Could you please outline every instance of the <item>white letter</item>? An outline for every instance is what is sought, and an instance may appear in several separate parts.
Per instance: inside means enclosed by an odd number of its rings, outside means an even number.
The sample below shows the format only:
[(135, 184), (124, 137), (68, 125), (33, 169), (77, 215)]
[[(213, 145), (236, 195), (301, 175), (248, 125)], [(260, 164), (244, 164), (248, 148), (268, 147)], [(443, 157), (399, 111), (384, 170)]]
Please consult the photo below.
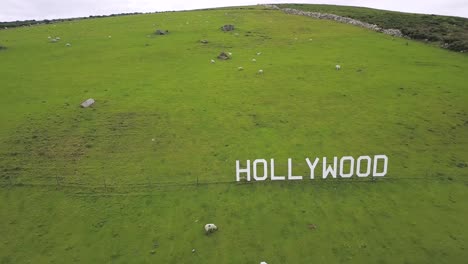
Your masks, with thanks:
[(288, 180), (301, 180), (304, 178), (301, 176), (293, 176), (292, 173), (292, 160), (290, 157), (288, 160)]
[[(345, 178), (350, 178), (354, 173), (354, 158), (350, 156), (345, 156), (340, 159), (340, 177)], [(348, 160), (351, 162), (350, 165), (350, 170), (348, 174), (344, 174), (343, 171), (344, 165), (344, 161), (345, 161)]]
[(337, 161), (337, 157), (334, 157), (334, 161), (333, 168), (331, 166), (327, 166), (326, 157), (323, 157), (323, 179), (327, 178), (327, 177), (329, 173), (331, 174), (333, 178), (336, 178), (336, 173)]
[(310, 158), (306, 158), (306, 161), (310, 169), (310, 178), (313, 179), (314, 179), (314, 173), (316, 165), (318, 164), (319, 158), (318, 159), (317, 157), (312, 165), (309, 159)]
[(271, 159), (271, 179), (272, 181), (279, 180), (285, 180), (285, 176), (275, 176), (274, 173), (274, 159)]
[(240, 164), (239, 160), (236, 160), (236, 179), (239, 183), (240, 179), (240, 173), (246, 173), (247, 175), (246, 179), (248, 180), (246, 181), (250, 181), (250, 160), (247, 160), (247, 168), (243, 169), (240, 169)]
[[(371, 171), (371, 158), (368, 156), (360, 156), (357, 161), (357, 165), (356, 172), (358, 177), (366, 177), (370, 175)], [(367, 168), (365, 173), (361, 173), (360, 168), (361, 170), (361, 161), (365, 159), (366, 161), (367, 159)]]
[[(264, 159), (256, 159), (253, 163), (253, 178), (257, 181), (264, 181), (268, 177), (267, 172), (267, 161)], [(263, 163), (263, 169), (264, 175), (261, 177), (257, 177), (257, 164), (259, 163)]]
[[(387, 172), (388, 158), (386, 155), (375, 155), (374, 158), (373, 175), (375, 177), (381, 177), (385, 176)], [(383, 159), (384, 161), (384, 167), (383, 172), (378, 173), (377, 170), (378, 161), (379, 159)]]

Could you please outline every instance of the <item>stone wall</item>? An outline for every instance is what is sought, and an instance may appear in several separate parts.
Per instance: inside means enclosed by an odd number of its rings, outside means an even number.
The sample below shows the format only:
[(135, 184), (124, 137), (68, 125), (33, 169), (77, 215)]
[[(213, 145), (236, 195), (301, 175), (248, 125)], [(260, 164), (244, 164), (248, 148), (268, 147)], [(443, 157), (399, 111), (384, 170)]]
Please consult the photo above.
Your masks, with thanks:
[(299, 15), (306, 16), (314, 18), (319, 19), (333, 20), (339, 22), (353, 25), (379, 32), (396, 37), (404, 37), (401, 31), (397, 29), (385, 29), (381, 28), (377, 25), (364, 22), (354, 19), (326, 13), (310, 12), (289, 8), (284, 8), (282, 9), (275, 5), (268, 4), (270, 5), (264, 5), (264, 6), (271, 9), (280, 10), (288, 14)]

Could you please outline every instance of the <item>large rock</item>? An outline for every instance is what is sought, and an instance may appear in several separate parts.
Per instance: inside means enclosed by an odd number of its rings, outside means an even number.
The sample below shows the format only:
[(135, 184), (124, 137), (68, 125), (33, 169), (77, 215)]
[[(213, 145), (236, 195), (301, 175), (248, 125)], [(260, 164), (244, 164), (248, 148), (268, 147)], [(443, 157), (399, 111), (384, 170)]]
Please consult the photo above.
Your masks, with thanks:
[(158, 35), (166, 35), (170, 32), (167, 30), (163, 30), (159, 29), (155, 31), (155, 34)]
[(226, 32), (227, 31), (233, 31), (235, 29), (234, 25), (228, 24), (223, 26), (222, 25), (221, 30)]
[(218, 56), (217, 58), (222, 60), (226, 60), (230, 59), (229, 53), (228, 55), (226, 52), (221, 52)]
[(89, 99), (88, 99), (82, 103), (81, 102), (81, 107), (83, 108), (87, 108), (91, 106), (95, 103), (95, 100), (91, 98)]
[(216, 225), (211, 223), (212, 224), (206, 224), (204, 228), (207, 235), (208, 234), (212, 233), (214, 232), (218, 230), (216, 229), (218, 229)]

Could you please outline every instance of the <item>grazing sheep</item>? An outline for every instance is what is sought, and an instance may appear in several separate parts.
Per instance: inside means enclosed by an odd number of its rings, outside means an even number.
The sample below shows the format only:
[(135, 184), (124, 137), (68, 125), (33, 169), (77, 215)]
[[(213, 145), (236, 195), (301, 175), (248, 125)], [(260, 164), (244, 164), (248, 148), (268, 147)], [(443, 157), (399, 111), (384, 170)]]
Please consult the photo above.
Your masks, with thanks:
[(52, 44), (53, 43), (56, 43), (58, 40), (55, 38), (51, 39)]
[(238, 67), (239, 72), (240, 71), (244, 70), (244, 68), (242, 67)]
[(210, 61), (212, 64), (215, 63), (215, 60), (211, 59)]
[(208, 234), (212, 233), (216, 231), (217, 231), (217, 226), (214, 224), (206, 224), (204, 228), (207, 235)]
[(256, 62), (256, 61), (255, 57), (253, 60), (252, 58), (252, 62)]
[(109, 34), (108, 38), (112, 38), (111, 34), (110, 36)]
[(48, 39), (51, 39), (51, 36), (48, 36)]
[(230, 52), (227, 53), (229, 54), (227, 55), (232, 56), (232, 53)]
[(263, 261), (261, 262), (259, 263), (261, 264), (268, 264), (264, 261)]
[(258, 72), (258, 74), (263, 74), (264, 72), (261, 68)]
[(340, 65), (336, 65), (336, 70), (340, 70), (341, 68), (341, 66)]
[(62, 39), (59, 37), (54, 38), (57, 40), (58, 40)]
[(261, 52), (257, 52), (257, 54), (258, 56), (262, 54)]
[(69, 47), (72, 45), (70, 43), (66, 43), (66, 46)]

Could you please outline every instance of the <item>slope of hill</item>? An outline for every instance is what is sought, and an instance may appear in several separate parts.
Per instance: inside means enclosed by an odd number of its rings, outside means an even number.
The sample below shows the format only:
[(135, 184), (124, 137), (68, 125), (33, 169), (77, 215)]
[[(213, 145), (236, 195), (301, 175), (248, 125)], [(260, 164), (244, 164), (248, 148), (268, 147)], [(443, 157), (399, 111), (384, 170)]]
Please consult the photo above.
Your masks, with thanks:
[(451, 50), (458, 51), (468, 51), (468, 18), (435, 15), (423, 14), (415, 14), (373, 9), (369, 8), (345, 6), (305, 4), (280, 4), (279, 8), (292, 8), (306, 11), (324, 13), (330, 13), (359, 20), (365, 22), (374, 24), (387, 29), (393, 28), (401, 30), (403, 34), (413, 39), (426, 41), (435, 43)]
[[(395, 263), (462, 262), (467, 259), (468, 215), (467, 203), (468, 95), (466, 90), (468, 61), (466, 56), (416, 42), (398, 39), (345, 24), (288, 15), (258, 6), (212, 10), (166, 13), (83, 20), (1, 31), (0, 40), (8, 49), (0, 51), (0, 183), (0, 259), (2, 263), (61, 263), (65, 262), (100, 263), (261, 263)], [(287, 174), (287, 158), (294, 158), (294, 173), (308, 176), (306, 158), (366, 155), (385, 154), (390, 158), (388, 175), (380, 179), (320, 179), (289, 182), (235, 183), (235, 160), (274, 158), (277, 162), (276, 174)], [(203, 224), (214, 222), (221, 229), (211, 236), (204, 235)], [(81, 109), (78, 105), (87, 98), (97, 99), (93, 108)], [(215, 59), (221, 51), (232, 52), (232, 59), (225, 61)], [(237, 26), (233, 32), (224, 33), (219, 28), (228, 22)], [(170, 30), (168, 35), (158, 37), (152, 33), (158, 28)], [(47, 37), (62, 39), (51, 44)], [(335, 70), (336, 63), (342, 66), (340, 71)]]

